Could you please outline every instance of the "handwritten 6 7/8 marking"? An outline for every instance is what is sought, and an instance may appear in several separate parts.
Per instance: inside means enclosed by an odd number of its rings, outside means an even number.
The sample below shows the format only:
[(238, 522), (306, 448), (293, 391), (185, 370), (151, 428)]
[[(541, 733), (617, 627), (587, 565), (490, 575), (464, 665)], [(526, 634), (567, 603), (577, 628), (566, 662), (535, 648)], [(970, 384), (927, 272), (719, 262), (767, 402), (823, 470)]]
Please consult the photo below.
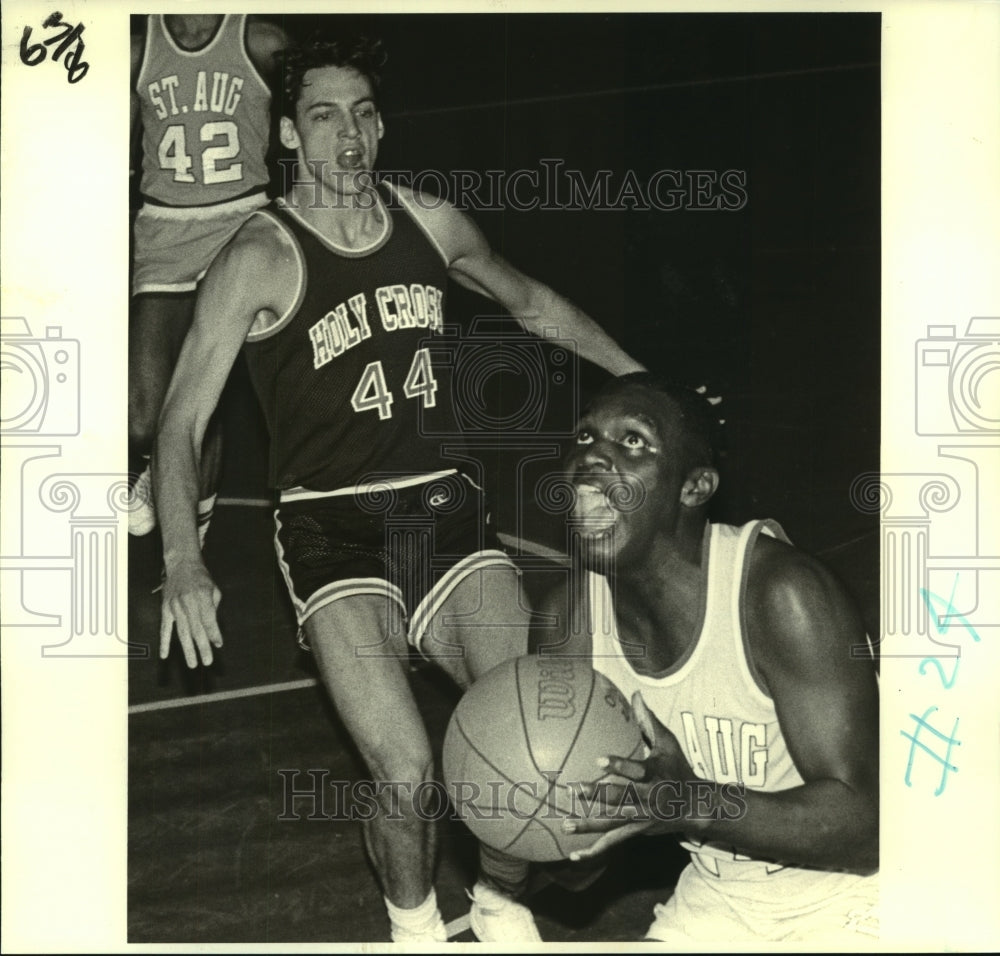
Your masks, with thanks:
[[(912, 786), (911, 773), (915, 758), (918, 753), (928, 754), (942, 766), (940, 783), (934, 792), (934, 796), (940, 796), (946, 788), (949, 773), (958, 771), (958, 767), (951, 760), (952, 747), (962, 745), (957, 736), (959, 717), (955, 719), (949, 735), (930, 725), (928, 718), (938, 710), (938, 706), (929, 706), (921, 716), (910, 714), (915, 723), (913, 732), (900, 731), (901, 735), (911, 741), (904, 779), (907, 786)], [(980, 642), (980, 637), (964, 616), (957, 612), (952, 603), (958, 581), (957, 575), (951, 598), (947, 601), (922, 588), (920, 594), (926, 605), (939, 635), (948, 630), (953, 619), (960, 623), (976, 643)], [(936, 657), (927, 657), (921, 660), (917, 672), (926, 677), (928, 665), (936, 669), (944, 689), (949, 692), (954, 686), (957, 678), (961, 649), (957, 647), (951, 674), (947, 675), (940, 659)], [(932, 745), (919, 738), (923, 730), (932, 736)], [(932, 746), (934, 742), (945, 749), (943, 755)]]
[[(61, 12), (55, 11), (42, 24), (43, 28), (63, 27), (62, 31), (37, 43), (28, 45), (33, 31), (29, 25), (24, 28), (20, 45), (20, 57), (22, 62), (29, 66), (34, 66), (46, 60), (47, 48), (58, 43), (52, 55), (53, 62), (58, 62), (60, 57), (65, 53), (64, 65), (67, 71), (68, 82), (75, 83), (82, 79), (89, 69), (89, 63), (80, 60), (85, 46), (81, 37), (85, 29), (83, 23), (73, 26), (63, 22)], [(68, 49), (76, 43), (75, 49)]]

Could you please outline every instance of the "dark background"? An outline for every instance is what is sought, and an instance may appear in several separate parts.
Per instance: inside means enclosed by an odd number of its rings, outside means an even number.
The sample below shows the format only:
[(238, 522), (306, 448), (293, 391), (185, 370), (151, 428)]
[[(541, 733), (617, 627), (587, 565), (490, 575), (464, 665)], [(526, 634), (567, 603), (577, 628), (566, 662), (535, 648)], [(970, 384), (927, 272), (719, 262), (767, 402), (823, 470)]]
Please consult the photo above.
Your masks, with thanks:
[[(388, 55), (380, 98), (386, 130), (377, 164), (383, 170), (435, 171), (542, 170), (541, 160), (557, 160), (590, 180), (607, 169), (612, 197), (630, 170), (642, 184), (657, 170), (745, 170), (747, 204), (737, 211), (612, 209), (469, 210), (495, 249), (520, 268), (578, 303), (646, 367), (721, 394), (727, 450), (714, 517), (738, 523), (755, 517), (776, 517), (799, 547), (821, 556), (842, 576), (861, 603), (869, 630), (878, 634), (877, 516), (860, 514), (849, 502), (851, 481), (879, 466), (880, 123), (878, 14), (670, 15), (392, 15), (365, 17), (271, 16), (291, 34), (364, 32), (384, 38)], [(501, 529), (559, 547), (559, 522), (532, 503), (536, 477), (558, 466), (548, 459), (514, 477), (525, 446), (505, 451), (501, 427), (476, 435)], [(228, 405), (233, 424), (223, 492), (252, 495), (263, 492), (262, 442), (252, 405), (237, 374)], [(521, 409), (531, 394), (522, 377), (498, 374), (488, 379), (485, 398), (497, 404), (497, 422)], [(494, 305), (451, 284), (448, 317), (466, 327), (479, 315), (497, 315)], [(546, 444), (545, 429), (564, 430), (572, 389), (551, 388), (542, 434), (526, 443)], [(577, 378), (584, 400), (604, 379), (599, 370), (583, 365)]]

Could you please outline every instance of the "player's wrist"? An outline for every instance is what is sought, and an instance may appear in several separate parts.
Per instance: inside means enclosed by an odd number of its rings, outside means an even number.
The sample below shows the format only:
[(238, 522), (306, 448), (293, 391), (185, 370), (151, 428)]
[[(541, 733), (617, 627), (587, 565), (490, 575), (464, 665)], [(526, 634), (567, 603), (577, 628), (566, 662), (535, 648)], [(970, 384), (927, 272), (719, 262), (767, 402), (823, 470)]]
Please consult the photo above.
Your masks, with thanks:
[(164, 549), (163, 560), (164, 568), (167, 574), (171, 575), (188, 571), (197, 571), (206, 570), (196, 538), (193, 554), (189, 548), (177, 549)]

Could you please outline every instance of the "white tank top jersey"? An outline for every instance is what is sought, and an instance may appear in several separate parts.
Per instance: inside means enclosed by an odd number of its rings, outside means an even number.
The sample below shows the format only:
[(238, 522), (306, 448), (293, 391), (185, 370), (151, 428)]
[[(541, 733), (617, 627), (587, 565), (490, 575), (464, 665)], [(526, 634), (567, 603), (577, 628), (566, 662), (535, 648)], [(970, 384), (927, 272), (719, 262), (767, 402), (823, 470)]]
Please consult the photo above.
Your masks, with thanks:
[[(675, 736), (696, 774), (704, 779), (745, 785), (748, 790), (775, 792), (803, 784), (790, 754), (771, 699), (757, 680), (747, 649), (744, 599), (749, 568), (747, 558), (761, 533), (787, 542), (781, 527), (773, 521), (754, 521), (740, 527), (711, 523), (706, 530), (707, 564), (704, 617), (697, 638), (683, 658), (660, 674), (637, 674), (622, 653), (608, 579), (595, 573), (588, 574), (593, 663), (629, 700), (638, 689), (648, 707)], [(691, 854), (691, 866), (686, 869), (672, 899), (684, 919), (707, 920), (710, 928), (722, 902), (744, 923), (755, 913), (767, 924), (760, 938), (806, 939), (811, 926), (824, 927), (827, 912), (848, 919), (839, 910), (863, 901), (860, 912), (870, 913), (878, 898), (878, 876), (785, 865), (736, 853), (731, 846), (686, 838), (680, 842)]]
[(175, 206), (203, 206), (228, 201), (265, 186), (269, 179), (265, 160), (270, 132), (270, 90), (251, 60), (245, 46), (246, 15), (225, 14), (214, 35), (200, 49), (183, 50), (171, 36), (161, 15), (148, 16), (143, 59), (136, 86), (143, 129), (143, 166), (141, 188), (143, 196), (163, 204)]
[[(707, 589), (703, 620), (697, 639), (679, 662), (654, 676), (637, 673), (622, 654), (608, 579), (595, 573), (589, 573), (590, 623), (594, 668), (607, 676), (629, 698), (638, 689), (650, 710), (676, 736), (695, 773), (702, 779), (745, 785), (747, 789), (770, 792), (792, 788), (804, 783), (791, 757), (772, 701), (756, 678), (747, 654), (744, 597), (748, 572), (747, 557), (760, 533), (788, 541), (779, 525), (770, 521), (755, 521), (740, 527), (718, 524), (708, 525)], [(759, 879), (761, 862), (737, 854), (726, 846), (687, 840), (682, 842), (697, 862), (716, 874), (724, 861), (727, 877), (740, 876), (740, 862), (747, 862), (746, 878)], [(774, 870), (789, 869), (775, 865)]]

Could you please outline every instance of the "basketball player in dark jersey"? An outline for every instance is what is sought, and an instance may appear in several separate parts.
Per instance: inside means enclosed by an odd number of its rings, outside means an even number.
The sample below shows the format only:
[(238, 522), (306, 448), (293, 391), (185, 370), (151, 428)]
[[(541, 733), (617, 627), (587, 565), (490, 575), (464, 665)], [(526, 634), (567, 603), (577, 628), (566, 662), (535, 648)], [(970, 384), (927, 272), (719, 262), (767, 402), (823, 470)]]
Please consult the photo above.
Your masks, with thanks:
[(694, 391), (643, 374), (626, 376), (607, 385), (584, 413), (567, 468), (577, 492), (572, 519), (579, 531), (584, 585), (555, 594), (541, 609), (562, 623), (551, 637), (561, 653), (585, 658), (631, 699), (653, 749), (644, 762), (609, 755), (608, 771), (630, 779), (632, 808), (617, 814), (624, 787), (605, 787), (605, 812), (566, 823), (569, 832), (609, 832), (581, 858), (590, 858), (634, 832), (676, 833), (692, 857), (669, 901), (658, 907), (645, 938), (671, 944), (672, 949), (736, 942), (744, 945), (776, 940), (839, 944), (836, 952), (870, 946), (878, 931), (878, 689), (876, 672), (860, 616), (843, 588), (819, 562), (792, 547), (774, 521), (756, 521), (737, 527), (707, 521), (706, 510), (720, 480), (714, 462), (715, 409)]
[[(148, 15), (144, 34), (131, 37), (131, 121), (133, 136), (141, 129), (141, 207), (135, 220), (132, 289), (133, 301), (129, 340), (129, 446), (135, 456), (148, 456), (152, 449), (157, 421), (181, 344), (193, 320), (195, 288), (216, 254), (255, 209), (265, 204), (269, 175), (266, 163), (270, 134), (270, 81), (276, 70), (274, 54), (288, 43), (278, 25), (240, 15), (204, 14)], [(201, 535), (208, 527), (220, 465), (220, 440), (217, 428), (210, 431), (203, 460), (199, 513)], [(138, 536), (152, 531), (156, 520), (148, 467), (134, 483), (128, 530)]]
[[(527, 621), (515, 569), (482, 526), (479, 490), (442, 452), (439, 436), (452, 413), (444, 368), (429, 341), (441, 330), (447, 278), (497, 300), (526, 330), (554, 328), (584, 356), (616, 375), (640, 368), (585, 314), (542, 284), (523, 275), (493, 252), (472, 220), (449, 204), (372, 185), (371, 172), (384, 130), (376, 99), (377, 47), (319, 42), (288, 55), (281, 142), (297, 153), (300, 179), (282, 201), (252, 216), (214, 262), (200, 287), (195, 318), (167, 396), (155, 458), (155, 486), (161, 514), (166, 572), (160, 654), (167, 654), (174, 625), (188, 665), (209, 664), (222, 639), (214, 613), (220, 596), (202, 561), (196, 532), (199, 456), (204, 431), (236, 355), (243, 348), (271, 431), (271, 479), (282, 495), (276, 516), (278, 556), (303, 630), (327, 690), (375, 780), (405, 782), (411, 790), (432, 775), (431, 748), (407, 680), (408, 643), (442, 666), (464, 688), (493, 665), (527, 650)], [(434, 828), (401, 799), (404, 821), (380, 815), (365, 826), (366, 843), (380, 880), (395, 941), (444, 941), (445, 931), (432, 885)], [(540, 939), (529, 910), (480, 880), (474, 889), (471, 923), (479, 938), (503, 943)]]

